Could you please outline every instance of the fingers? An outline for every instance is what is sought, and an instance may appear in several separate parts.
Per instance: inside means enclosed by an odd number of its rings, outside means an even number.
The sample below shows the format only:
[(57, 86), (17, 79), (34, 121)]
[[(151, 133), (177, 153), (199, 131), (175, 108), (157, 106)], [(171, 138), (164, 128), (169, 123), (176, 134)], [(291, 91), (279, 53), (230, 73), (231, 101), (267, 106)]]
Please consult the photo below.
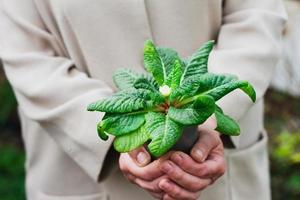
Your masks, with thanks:
[(220, 140), (219, 135), (217, 131), (205, 129), (202, 129), (200, 133), (199, 134), (199, 138), (198, 140), (192, 149), (190, 155), (191, 153), (192, 158), (196, 160), (196, 161), (200, 163), (204, 161), (208, 156), (211, 151), (219, 145), (222, 145), (221, 138)]
[[(165, 195), (163, 199), (170, 199), (175, 198), (173, 199), (180, 200), (196, 200), (199, 196), (199, 194), (194, 192), (187, 191), (187, 190), (180, 187), (174, 183), (167, 179), (164, 179), (159, 182), (159, 187), (167, 193), (167, 195)], [(169, 198), (170, 197), (171, 197), (173, 198)]]
[(151, 161), (151, 157), (144, 147), (143, 146), (139, 148), (132, 151), (128, 153), (132, 159), (137, 165), (141, 167), (145, 166)]
[(152, 181), (147, 181), (137, 178), (135, 179), (134, 183), (150, 192), (156, 193), (160, 193), (164, 191), (158, 186), (159, 182), (163, 179), (164, 179), (168, 178), (165, 176), (161, 176), (163, 177), (160, 177)]
[(212, 179), (202, 179), (196, 176), (190, 174), (184, 171), (179, 167), (171, 161), (166, 161), (161, 167), (163, 171), (167, 174), (169, 179), (170, 179), (176, 183), (189, 191), (196, 192), (202, 190), (208, 186), (212, 183)]
[[(137, 164), (131, 157), (128, 153), (122, 153), (120, 154), (119, 163), (120, 170), (125, 174), (130, 174), (134, 176), (143, 180), (151, 181), (163, 175), (163, 172), (161, 171), (159, 166), (160, 166), (162, 162), (168, 159), (173, 152), (169, 152), (163, 156), (147, 165), (142, 167), (137, 165)], [(132, 155), (136, 154), (136, 152), (135, 151)]]
[(170, 160), (171, 160), (176, 164), (182, 168), (182, 169), (188, 173), (189, 173), (195, 176), (199, 176), (199, 174), (203, 169), (203, 165), (201, 165), (190, 157), (190, 156), (182, 152), (175, 152), (175, 153), (171, 155)]
[(172, 154), (170, 158), (172, 161), (186, 172), (195, 176), (202, 178), (212, 178), (216, 179), (224, 174), (226, 169), (226, 164), (223, 156), (222, 156), (218, 154), (213, 154), (209, 156), (208, 160), (202, 163), (198, 163), (193, 160), (190, 156), (182, 152), (176, 152)]
[(119, 166), (121, 171), (125, 174), (131, 174), (136, 177), (141, 179), (151, 181), (163, 175), (163, 173), (159, 168), (159, 162), (154, 161), (146, 166), (142, 167), (137, 166), (136, 164), (131, 158), (128, 153), (123, 153), (120, 155), (119, 162)]
[(224, 159), (222, 156), (214, 155), (216, 156), (212, 156), (209, 160), (205, 161), (202, 165), (202, 169), (200, 174), (199, 172), (199, 176), (200, 176), (203, 178), (212, 178), (216, 179), (218, 178), (224, 174), (226, 170), (226, 164)]

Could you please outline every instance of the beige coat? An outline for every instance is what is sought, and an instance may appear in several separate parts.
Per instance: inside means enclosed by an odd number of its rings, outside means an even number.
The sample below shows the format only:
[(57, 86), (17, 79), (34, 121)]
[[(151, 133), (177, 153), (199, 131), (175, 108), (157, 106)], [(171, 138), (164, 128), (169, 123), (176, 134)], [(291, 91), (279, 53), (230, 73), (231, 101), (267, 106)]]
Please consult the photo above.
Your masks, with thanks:
[(138, 71), (143, 71), (142, 62), (142, 52), (143, 42), (151, 37), (157, 45), (175, 48), (183, 56), (190, 55), (204, 42), (210, 39), (217, 39), (217, 45), (210, 57), (209, 71), (220, 73), (232, 73), (243, 79), (249, 80), (254, 86), (257, 92), (257, 103), (253, 105), (247, 96), (238, 90), (222, 99), (219, 103), (226, 113), (239, 120), (241, 127), (241, 136), (233, 139), (237, 149), (227, 151), (226, 156), (228, 167), (227, 173), (214, 185), (204, 191), (201, 200), (270, 200), (266, 137), (258, 141), (259, 133), (264, 132), (263, 123), (263, 97), (272, 76), (272, 72), (280, 54), (279, 41), (286, 16), (280, 0), (104, 0), (0, 0), (0, 53), (7, 76), (15, 91), (18, 101), (27, 156), (26, 168), (27, 172), (26, 183), (28, 200), (96, 200), (100, 199), (121, 200), (151, 199), (148, 194), (127, 182), (122, 176), (115, 161), (109, 158), (107, 164), (111, 167), (108, 178), (101, 182), (97, 182), (98, 177), (111, 142), (103, 142), (97, 137), (95, 125), (101, 119), (102, 114), (85, 112), (88, 103), (111, 95), (113, 91), (112, 73), (119, 67), (128, 67)]

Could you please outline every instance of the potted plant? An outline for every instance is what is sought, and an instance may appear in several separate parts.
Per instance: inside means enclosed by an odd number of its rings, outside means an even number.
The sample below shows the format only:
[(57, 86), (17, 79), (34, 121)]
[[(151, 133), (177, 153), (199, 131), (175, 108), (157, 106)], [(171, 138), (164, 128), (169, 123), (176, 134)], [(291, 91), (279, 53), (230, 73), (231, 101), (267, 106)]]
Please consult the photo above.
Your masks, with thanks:
[[(118, 69), (113, 76), (114, 81), (119, 91), (108, 98), (97, 101), (88, 105), (88, 111), (94, 111), (105, 112), (104, 116), (97, 126), (98, 133), (101, 139), (108, 140), (108, 134), (115, 136), (114, 147), (118, 152), (128, 152), (141, 146), (146, 144), (151, 155), (155, 157), (160, 157), (172, 148), (181, 137), (184, 130), (201, 124), (214, 113), (217, 120), (217, 126), (216, 130), (223, 134), (232, 135), (239, 135), (240, 129), (236, 121), (224, 114), (222, 109), (215, 103), (221, 98), (232, 91), (238, 88), (244, 91), (254, 102), (256, 98), (255, 89), (246, 81), (240, 80), (234, 75), (217, 74), (209, 73), (207, 68), (208, 58), (211, 51), (214, 45), (214, 41), (208, 41), (191, 56), (186, 59), (181, 59), (175, 50), (168, 48), (156, 47), (152, 41), (146, 40), (144, 47), (144, 65), (149, 74), (139, 74), (127, 69)], [(191, 134), (185, 137), (196, 137)]]

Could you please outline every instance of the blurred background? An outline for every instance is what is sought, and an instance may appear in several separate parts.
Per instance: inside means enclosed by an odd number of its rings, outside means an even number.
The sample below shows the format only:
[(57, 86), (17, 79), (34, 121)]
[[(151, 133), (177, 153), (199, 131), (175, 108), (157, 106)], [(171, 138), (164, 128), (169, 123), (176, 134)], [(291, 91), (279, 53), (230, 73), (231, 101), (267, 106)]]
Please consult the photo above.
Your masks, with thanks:
[[(271, 88), (267, 91), (265, 99), (265, 125), (269, 135), (269, 151), (271, 162), (272, 188), (273, 200), (300, 200), (300, 0), (285, 0), (286, 7), (289, 16), (289, 20), (285, 30), (282, 44), (283, 48), (282, 57), (277, 67), (272, 83)], [(24, 171), (24, 167), (25, 155), (20, 132), (20, 126), (16, 108), (17, 104), (13, 93), (10, 86), (5, 77), (1, 63), (0, 64), (0, 200), (25, 200), (24, 180), (25, 176)]]

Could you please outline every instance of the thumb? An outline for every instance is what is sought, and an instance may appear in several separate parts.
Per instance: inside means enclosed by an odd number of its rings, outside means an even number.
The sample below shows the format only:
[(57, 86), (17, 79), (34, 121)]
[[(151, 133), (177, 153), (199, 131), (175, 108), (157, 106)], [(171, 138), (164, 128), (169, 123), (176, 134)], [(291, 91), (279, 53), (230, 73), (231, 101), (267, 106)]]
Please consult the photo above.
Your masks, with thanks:
[(204, 162), (214, 149), (218, 147), (218, 146), (221, 142), (218, 132), (214, 130), (205, 129), (201, 129), (203, 130), (199, 131), (199, 136), (198, 140), (193, 147), (191, 151), (191, 157), (199, 163)]
[(128, 152), (129, 155), (132, 159), (138, 166), (143, 167), (147, 165), (151, 161), (151, 157), (145, 148), (143, 147), (144, 146), (140, 147), (130, 152)]

